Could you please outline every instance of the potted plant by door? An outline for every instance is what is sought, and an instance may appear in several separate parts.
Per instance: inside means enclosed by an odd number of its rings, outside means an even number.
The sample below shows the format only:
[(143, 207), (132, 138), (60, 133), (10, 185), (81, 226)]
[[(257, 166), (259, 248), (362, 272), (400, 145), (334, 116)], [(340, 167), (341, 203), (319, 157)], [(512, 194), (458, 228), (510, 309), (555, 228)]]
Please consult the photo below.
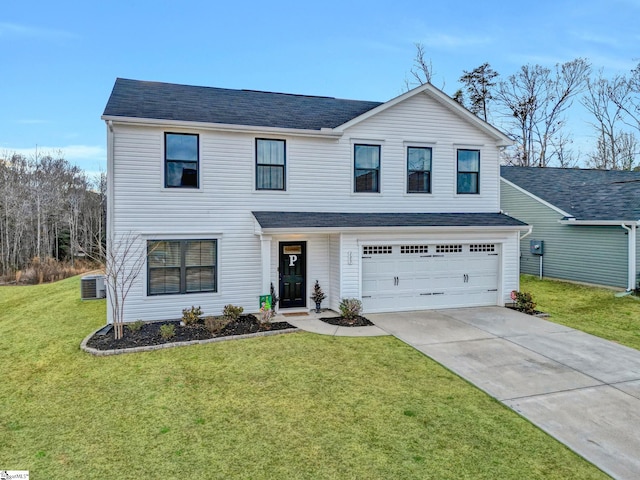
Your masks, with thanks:
[(310, 298), (315, 302), (316, 309), (316, 313), (320, 313), (321, 305), (321, 303), (326, 297), (319, 284), (318, 280), (316, 280), (315, 283), (313, 293)]

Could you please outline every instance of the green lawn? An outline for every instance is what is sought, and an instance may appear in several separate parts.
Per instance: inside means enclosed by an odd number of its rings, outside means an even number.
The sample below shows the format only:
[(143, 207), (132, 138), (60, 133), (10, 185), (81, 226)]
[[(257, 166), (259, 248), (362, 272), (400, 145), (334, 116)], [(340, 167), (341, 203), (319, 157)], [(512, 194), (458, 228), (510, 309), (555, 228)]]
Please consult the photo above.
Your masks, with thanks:
[(143, 478), (190, 479), (242, 478), (257, 479), (461, 479), (608, 478), (600, 471), (508, 409), (395, 338), (340, 338), (298, 333), (108, 357), (93, 357), (79, 350), (81, 339), (104, 322), (105, 301), (80, 302), (78, 276), (55, 284), (30, 287), (0, 287), (0, 469), (29, 469), (32, 479), (139, 479)]
[(536, 276), (522, 275), (520, 290), (532, 293), (538, 309), (551, 315), (549, 320), (569, 326), (603, 338), (609, 339), (636, 349), (640, 349), (640, 297), (616, 297), (616, 292), (609, 289), (598, 288), (551, 280), (539, 280)]

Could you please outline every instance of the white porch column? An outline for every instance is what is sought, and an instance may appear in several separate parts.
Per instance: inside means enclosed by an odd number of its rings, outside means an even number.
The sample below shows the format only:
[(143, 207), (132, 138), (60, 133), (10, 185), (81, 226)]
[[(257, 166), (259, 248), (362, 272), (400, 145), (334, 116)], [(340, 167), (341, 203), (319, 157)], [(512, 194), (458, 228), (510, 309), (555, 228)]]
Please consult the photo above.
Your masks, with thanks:
[(271, 258), (271, 245), (272, 237), (269, 235), (261, 235), (261, 249), (262, 271), (262, 280), (261, 284), (262, 286), (261, 294), (269, 294), (270, 290), (271, 276), (270, 278)]

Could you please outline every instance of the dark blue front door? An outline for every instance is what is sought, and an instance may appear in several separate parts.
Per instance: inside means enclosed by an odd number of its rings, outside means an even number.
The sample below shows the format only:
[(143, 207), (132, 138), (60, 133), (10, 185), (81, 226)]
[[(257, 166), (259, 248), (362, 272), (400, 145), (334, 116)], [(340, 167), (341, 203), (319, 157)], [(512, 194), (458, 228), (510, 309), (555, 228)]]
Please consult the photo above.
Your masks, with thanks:
[(281, 308), (297, 307), (306, 307), (306, 242), (281, 242), (279, 258), (280, 300), (279, 304)]

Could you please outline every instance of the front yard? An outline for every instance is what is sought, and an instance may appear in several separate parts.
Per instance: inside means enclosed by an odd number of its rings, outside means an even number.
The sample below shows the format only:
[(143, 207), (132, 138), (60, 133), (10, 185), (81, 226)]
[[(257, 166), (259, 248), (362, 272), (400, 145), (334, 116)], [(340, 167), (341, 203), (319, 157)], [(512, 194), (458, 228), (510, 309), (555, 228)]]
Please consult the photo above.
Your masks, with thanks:
[[(328, 478), (405, 479), (608, 478), (603, 473), (508, 409), (395, 338), (339, 338), (299, 333), (100, 358), (81, 352), (78, 345), (87, 334), (104, 323), (105, 301), (80, 302), (78, 276), (52, 285), (0, 288), (0, 469), (30, 470), (31, 478), (85, 479), (90, 478), (252, 478)], [(531, 286), (542, 307), (560, 318), (555, 306)]]

